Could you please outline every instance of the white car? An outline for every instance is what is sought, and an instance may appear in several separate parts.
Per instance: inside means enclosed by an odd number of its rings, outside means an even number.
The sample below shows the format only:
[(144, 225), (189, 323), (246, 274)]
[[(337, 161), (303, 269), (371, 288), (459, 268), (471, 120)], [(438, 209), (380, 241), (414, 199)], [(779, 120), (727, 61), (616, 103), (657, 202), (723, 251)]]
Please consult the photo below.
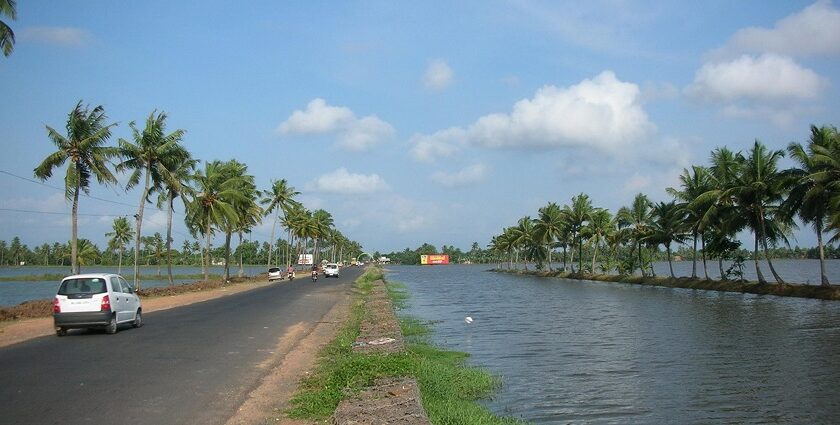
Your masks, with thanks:
[(68, 329), (87, 328), (104, 328), (108, 334), (116, 333), (119, 324), (128, 323), (135, 327), (142, 327), (142, 309), (140, 300), (131, 284), (120, 275), (104, 273), (71, 275), (64, 278), (53, 301), (53, 312), (55, 330), (58, 336), (66, 335)]
[(324, 270), (325, 277), (334, 277), (338, 278), (339, 276), (339, 268), (337, 264), (333, 263), (329, 263), (325, 265)]
[(277, 280), (282, 279), (282, 272), (280, 268), (278, 267), (270, 267), (268, 271), (268, 281), (270, 282), (274, 280)]

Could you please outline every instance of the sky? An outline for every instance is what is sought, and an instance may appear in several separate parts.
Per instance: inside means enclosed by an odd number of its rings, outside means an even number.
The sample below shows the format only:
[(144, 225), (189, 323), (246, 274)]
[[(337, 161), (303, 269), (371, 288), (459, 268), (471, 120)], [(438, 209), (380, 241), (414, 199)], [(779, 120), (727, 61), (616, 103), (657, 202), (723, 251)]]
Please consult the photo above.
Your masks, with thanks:
[[(338, 229), (369, 252), (392, 252), (428, 243), (469, 249), (474, 241), (484, 248), (493, 236), (550, 202), (569, 205), (573, 196), (585, 192), (595, 205), (615, 212), (642, 192), (655, 202), (671, 200), (665, 189), (679, 186), (678, 174), (691, 165), (708, 165), (710, 152), (718, 146), (745, 152), (757, 138), (773, 150), (808, 139), (810, 124), (840, 126), (840, 6), (829, 1), (570, 1), (490, 0), (449, 2), (339, 1), (333, 2), (109, 1), (20, 0), (15, 22), (3, 17), (17, 35), (13, 54), (0, 60), (0, 240), (20, 239), (29, 246), (70, 240), (70, 204), (64, 199), (62, 173), (40, 184), (32, 171), (55, 147), (46, 136), (46, 125), (62, 131), (75, 103), (104, 107), (110, 122), (118, 123), (110, 143), (131, 138), (129, 122), (142, 123), (154, 111), (167, 113), (167, 130), (185, 129), (183, 143), (200, 161), (235, 159), (246, 164), (260, 189), (268, 189), (274, 180), (286, 179), (307, 208), (329, 210)], [(138, 206), (140, 190), (92, 185), (91, 196), (80, 199), (80, 235), (104, 248), (115, 216), (133, 216)], [(142, 234), (165, 233), (166, 213), (148, 205)], [(181, 206), (176, 206), (175, 247), (188, 238)], [(807, 226), (795, 232), (792, 245), (815, 246), (816, 237)], [(266, 219), (247, 237), (262, 241), (270, 239), (271, 219)]]

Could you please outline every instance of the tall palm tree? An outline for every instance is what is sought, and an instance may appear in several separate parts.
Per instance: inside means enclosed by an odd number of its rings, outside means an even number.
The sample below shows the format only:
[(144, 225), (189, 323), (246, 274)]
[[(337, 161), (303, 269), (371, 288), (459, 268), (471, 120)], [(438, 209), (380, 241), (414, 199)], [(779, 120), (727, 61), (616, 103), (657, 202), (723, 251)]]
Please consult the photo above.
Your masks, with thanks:
[(555, 202), (550, 202), (545, 206), (540, 208), (538, 212), (538, 216), (534, 221), (534, 227), (539, 241), (545, 245), (548, 256), (548, 268), (551, 272), (551, 254), (554, 243), (562, 232), (564, 221), (564, 216), (560, 207)]
[(188, 152), (186, 156), (180, 155), (175, 155), (165, 158), (163, 163), (168, 172), (158, 186), (153, 187), (152, 191), (159, 191), (157, 206), (160, 208), (165, 204), (167, 207), (167, 225), (166, 248), (167, 274), (169, 284), (174, 286), (171, 255), (172, 250), (171, 243), (173, 242), (172, 233), (172, 229), (175, 199), (180, 197), (185, 209), (189, 201), (189, 197), (192, 193), (192, 188), (190, 183), (195, 171), (198, 160), (191, 158)]
[(693, 242), (692, 274), (691, 278), (697, 278), (696, 264), (697, 256), (697, 241), (699, 236), (701, 240), (703, 255), (704, 276), (708, 280), (708, 273), (705, 260), (705, 241), (703, 236), (707, 223), (705, 214), (713, 204), (714, 200), (703, 202), (693, 202), (703, 194), (712, 189), (710, 176), (707, 168), (700, 166), (692, 166), (690, 171), (684, 168), (680, 178), (681, 191), (670, 187), (665, 190), (681, 202), (680, 207), (686, 211), (686, 219), (690, 225)]
[(593, 211), (593, 207), (589, 196), (583, 193), (572, 197), (572, 206), (564, 205), (564, 212), (567, 219), (573, 236), (573, 240), (577, 240), (578, 254), (578, 272), (582, 272), (582, 266), (583, 262), (582, 255), (583, 238), (582, 231), (590, 219)]
[[(4, 56), (9, 57), (14, 49), (15, 37), (13, 30), (4, 21), (0, 21), (0, 49), (2, 49)], [(12, 20), (16, 20), (17, 17), (16, 12), (16, 0), (0, 0), (0, 16), (4, 15), (8, 17)]]
[(314, 222), (313, 227), (314, 232), (309, 236), (314, 239), (313, 260), (316, 264), (320, 261), (320, 256), (318, 251), (319, 241), (327, 236), (334, 223), (332, 215), (324, 209), (319, 209), (312, 212), (312, 218)]
[(647, 237), (652, 243), (665, 245), (666, 249), (671, 277), (675, 278), (672, 262), (671, 247), (672, 242), (682, 243), (686, 240), (685, 225), (685, 217), (687, 213), (686, 209), (676, 203), (676, 201), (660, 202), (652, 207), (653, 219), (651, 233)]
[(821, 283), (824, 287), (830, 285), (826, 272), (824, 246), (822, 236), (829, 218), (831, 208), (830, 204), (831, 192), (829, 188), (836, 180), (825, 179), (825, 162), (821, 162), (815, 156), (832, 150), (838, 151), (837, 142), (837, 132), (835, 128), (826, 126), (818, 128), (812, 124), (811, 129), (811, 135), (807, 148), (798, 143), (791, 143), (788, 147), (788, 153), (802, 168), (791, 170), (792, 176), (796, 179), (790, 195), (785, 202), (785, 209), (789, 216), (795, 210), (803, 222), (811, 224), (817, 236), (821, 276)]
[(646, 195), (640, 193), (635, 196), (633, 203), (630, 207), (621, 207), (617, 213), (617, 217), (621, 227), (630, 227), (632, 230), (632, 237), (634, 241), (634, 245), (637, 250), (638, 260), (642, 276), (646, 276), (646, 272), (642, 257), (642, 245), (645, 238), (649, 233), (652, 220), (652, 204)]
[(110, 236), (113, 244), (119, 251), (118, 270), (118, 274), (121, 274), (121, 266), (123, 253), (126, 245), (133, 237), (133, 233), (130, 225), (126, 217), (118, 217), (114, 219), (112, 230), (114, 231), (106, 233), (106, 236)]
[[(756, 139), (752, 148), (741, 162), (738, 173), (733, 182), (733, 186), (723, 192), (723, 197), (730, 196), (734, 197), (740, 211), (748, 219), (747, 226), (751, 228), (755, 236), (754, 261), (759, 282), (766, 283), (758, 265), (758, 249), (761, 244), (769, 267), (778, 284), (785, 284), (775, 269), (769, 255), (767, 242), (769, 237), (776, 239), (782, 236), (777, 230), (785, 223), (777, 222), (781, 217), (776, 213), (781, 202), (787, 193), (788, 179), (777, 168), (778, 160), (784, 156), (784, 151), (780, 150), (771, 151)], [(767, 222), (773, 218), (773, 228), (769, 227)], [(772, 234), (767, 230), (773, 230)]]
[(285, 179), (272, 182), (271, 190), (267, 190), (263, 192), (263, 197), (259, 202), (265, 205), (264, 209), (266, 216), (272, 212), (276, 213), (272, 225), (271, 237), (269, 244), (269, 252), (267, 268), (270, 268), (272, 264), (273, 246), (272, 245), (275, 239), (275, 230), (281, 210), (286, 216), (292, 206), (299, 203), (292, 198), (301, 193), (296, 191), (294, 187), (289, 186)]
[(124, 139), (119, 139), (119, 146), (120, 156), (124, 159), (117, 166), (117, 171), (133, 170), (126, 185), (126, 191), (140, 183), (141, 176), (145, 176), (145, 180), (139, 203), (138, 211), (136, 216), (134, 274), (134, 286), (139, 289), (139, 271), (138, 256), (145, 203), (149, 201), (149, 194), (152, 184), (159, 187), (165, 181), (175, 180), (171, 177), (171, 172), (166, 166), (168, 162), (177, 162), (189, 159), (190, 155), (180, 143), (185, 131), (180, 129), (165, 135), (167, 115), (163, 112), (153, 111), (146, 120), (145, 127), (141, 130), (136, 127), (133, 121), (129, 123), (132, 133), (133, 143)]
[(225, 170), (225, 164), (218, 160), (205, 163), (205, 170), (198, 170), (193, 177), (196, 194), (188, 203), (186, 219), (187, 226), (193, 231), (204, 236), (206, 240), (204, 266), (204, 277), (205, 281), (209, 280), (210, 249), (211, 239), (215, 229), (221, 228), (225, 221), (234, 221), (238, 218), (234, 203), (242, 201), (242, 196), (239, 190), (240, 184), (235, 176)]
[(613, 220), (611, 214), (607, 209), (599, 208), (595, 208), (590, 215), (590, 220), (584, 232), (589, 236), (587, 243), (593, 245), (593, 251), (591, 269), (592, 273), (595, 273), (596, 258), (598, 253), (598, 249), (601, 244), (607, 241), (614, 228)]
[(107, 163), (118, 154), (115, 149), (104, 145), (111, 136), (111, 128), (118, 124), (104, 124), (107, 118), (101, 105), (89, 110), (80, 100), (68, 116), (66, 126), (67, 136), (62, 135), (49, 126), (46, 126), (49, 140), (59, 149), (46, 157), (34, 170), (35, 177), (43, 181), (51, 177), (54, 169), (69, 162), (64, 179), (66, 200), (72, 200), (70, 253), (72, 274), (79, 274), (78, 253), (78, 203), (80, 191), (89, 194), (91, 178), (95, 177), (100, 184), (113, 184), (117, 181), (112, 172), (107, 168)]

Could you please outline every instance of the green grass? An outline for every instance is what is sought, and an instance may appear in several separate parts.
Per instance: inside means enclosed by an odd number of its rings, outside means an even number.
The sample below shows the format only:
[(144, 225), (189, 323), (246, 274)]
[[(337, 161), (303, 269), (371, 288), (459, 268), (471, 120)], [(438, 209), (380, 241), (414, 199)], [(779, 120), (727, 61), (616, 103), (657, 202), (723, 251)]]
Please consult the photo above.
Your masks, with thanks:
[[(0, 277), (0, 282), (17, 281), (54, 281), (59, 282), (69, 274), (49, 274), (31, 275), (7, 276)], [(167, 279), (167, 275), (164, 273), (159, 276), (156, 274), (139, 275), (139, 280), (163, 280)], [(180, 274), (178, 275), (173, 275), (173, 279), (204, 279), (204, 274)], [(210, 274), (210, 279), (220, 279), (222, 275)]]
[[(364, 303), (358, 300), (354, 303), (348, 322), (335, 339), (320, 352), (315, 372), (302, 382), (297, 394), (291, 400), (292, 407), (287, 413), (293, 418), (322, 421), (330, 417), (341, 400), (372, 385), (377, 378), (411, 376), (417, 379), (426, 411), (433, 424), (513, 424), (522, 423), (515, 419), (497, 417), (475, 401), (489, 396), (501, 383), (499, 379), (481, 369), (465, 365), (469, 354), (439, 349), (433, 346), (425, 338), (430, 332), (429, 326), (419, 320), (408, 317), (400, 318), (401, 329), (407, 342), (407, 352), (395, 354), (360, 354), (352, 352), (351, 345), (358, 335), (360, 323), (365, 314)], [(362, 295), (369, 293), (373, 281), (382, 278), (382, 271), (370, 268), (355, 284)], [(398, 303), (405, 303), (409, 297), (403, 284), (388, 283), (389, 295)]]

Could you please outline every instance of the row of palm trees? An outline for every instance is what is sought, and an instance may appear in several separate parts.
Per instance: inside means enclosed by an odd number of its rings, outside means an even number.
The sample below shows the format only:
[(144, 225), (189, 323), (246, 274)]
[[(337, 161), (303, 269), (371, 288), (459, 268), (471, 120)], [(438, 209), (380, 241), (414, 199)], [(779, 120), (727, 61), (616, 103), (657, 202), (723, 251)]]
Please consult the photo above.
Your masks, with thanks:
[[(571, 204), (561, 207), (553, 201), (539, 209), (537, 217), (526, 216), (491, 239), (489, 248), (507, 257), (509, 266), (520, 258), (542, 265), (546, 260), (550, 271), (553, 251), (562, 247), (565, 261), (566, 249), (571, 248), (572, 263), (577, 255), (578, 271), (595, 271), (599, 252), (604, 249), (607, 253), (600, 263), (602, 271), (632, 274), (638, 268), (645, 277), (651, 267), (644, 261), (646, 256), (663, 245), (668, 256), (670, 274), (674, 277), (671, 255), (672, 244), (692, 243), (693, 254), (692, 277), (697, 279), (697, 258), (702, 259), (704, 277), (708, 279), (707, 259), (717, 258), (721, 277), (726, 278), (722, 261), (740, 247), (735, 234), (745, 230), (754, 234), (753, 260), (759, 282), (768, 283), (759, 266), (760, 251), (776, 282), (784, 285), (768, 253), (770, 247), (789, 243), (788, 238), (796, 227), (796, 218), (812, 227), (817, 236), (821, 271), (821, 285), (830, 285), (825, 269), (824, 236), (829, 234), (829, 243), (840, 241), (840, 137), (836, 128), (811, 126), (810, 138), (805, 144), (791, 143), (786, 150), (773, 150), (756, 140), (749, 151), (736, 153), (724, 147), (712, 151), (709, 167), (696, 165), (682, 171), (679, 188), (666, 188), (673, 201), (653, 203), (645, 194), (638, 194), (631, 205), (620, 208), (614, 216), (605, 208), (594, 207), (588, 195), (580, 194), (572, 198)], [(787, 154), (797, 163), (792, 169), (781, 169), (778, 162)], [(583, 251), (585, 245), (591, 256), (591, 263), (584, 266)]]
[[(229, 280), (230, 248), (232, 236), (237, 233), (241, 244), (243, 234), (249, 232), (266, 217), (273, 214), (272, 237), (273, 242), (276, 222), (281, 221), (289, 231), (290, 238), (298, 238), (298, 255), (309, 246), (305, 242), (314, 241), (312, 253), (317, 260), (321, 252), (317, 242), (326, 241), (334, 260), (337, 253), (361, 251), (361, 246), (343, 236), (333, 225), (332, 215), (325, 210), (307, 211), (294, 197), (300, 194), (284, 180), (273, 181), (271, 189), (264, 191), (257, 190), (253, 175), (248, 174), (247, 165), (236, 160), (204, 162), (203, 170), (181, 142), (186, 131), (179, 129), (167, 133), (166, 126), (167, 115), (163, 112), (152, 111), (142, 128), (130, 122), (131, 140), (120, 138), (116, 147), (107, 145), (116, 122), (109, 125), (102, 105), (91, 108), (79, 101), (67, 117), (65, 135), (47, 125), (48, 138), (57, 148), (34, 169), (34, 175), (41, 180), (49, 179), (55, 170), (67, 164), (64, 175), (65, 197), (72, 202), (71, 249), (71, 267), (73, 273), (79, 273), (78, 234), (78, 203), (81, 194), (89, 194), (92, 180), (109, 185), (117, 184), (115, 173), (128, 173), (125, 190), (143, 185), (133, 230), (127, 217), (117, 217), (114, 222), (109, 244), (122, 252), (126, 244), (134, 239), (134, 285), (139, 288), (139, 255), (145, 206), (154, 197), (158, 208), (165, 207), (167, 212), (166, 257), (170, 284), (172, 280), (171, 259), (172, 225), (175, 202), (179, 197), (185, 208), (185, 224), (194, 237), (205, 238), (203, 269), (205, 280), (209, 279), (210, 247), (214, 234), (224, 234), (224, 279)], [(286, 263), (291, 265), (293, 253), (287, 252)], [(276, 264), (270, 254), (267, 267)]]

